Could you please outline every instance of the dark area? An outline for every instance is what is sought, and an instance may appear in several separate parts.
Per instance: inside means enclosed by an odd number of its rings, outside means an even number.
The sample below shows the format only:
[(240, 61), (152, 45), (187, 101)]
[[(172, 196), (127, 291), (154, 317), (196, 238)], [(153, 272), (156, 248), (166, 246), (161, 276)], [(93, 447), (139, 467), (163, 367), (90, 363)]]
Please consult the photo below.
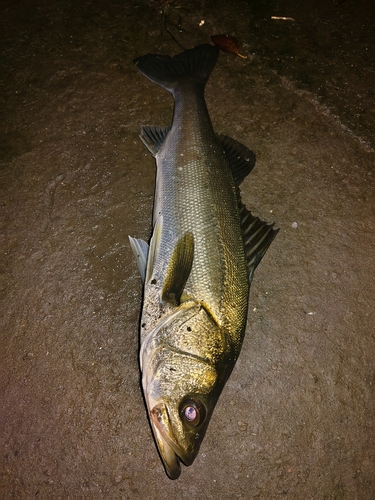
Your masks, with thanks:
[[(374, 336), (375, 262), (374, 142), (375, 124), (375, 3), (367, 1), (203, 1), (16, 1), (1, 2), (1, 127), (0, 132), (1, 190), (1, 406), (1, 498), (135, 498), (374, 499), (375, 488), (375, 340)], [(173, 104), (170, 95), (138, 74), (131, 60), (148, 52), (172, 54), (208, 41), (218, 32), (237, 36), (246, 59), (222, 53), (205, 92), (214, 128), (248, 146), (257, 154), (256, 167), (242, 186), (242, 199), (255, 215), (276, 224), (281, 230), (256, 272), (251, 292), (247, 333), (240, 358), (219, 401), (196, 461), (174, 483), (166, 477), (150, 432), (140, 387), (138, 360), (138, 323), (141, 305), (141, 281), (128, 244), (128, 235), (149, 239), (156, 166), (138, 137), (141, 124), (169, 125)]]

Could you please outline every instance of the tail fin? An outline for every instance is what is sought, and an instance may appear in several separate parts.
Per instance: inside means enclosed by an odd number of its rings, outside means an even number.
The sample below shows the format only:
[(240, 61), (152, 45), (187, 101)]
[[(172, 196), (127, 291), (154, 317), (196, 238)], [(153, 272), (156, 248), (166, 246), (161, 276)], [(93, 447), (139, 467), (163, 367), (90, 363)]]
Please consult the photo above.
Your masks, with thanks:
[(204, 87), (216, 63), (219, 53), (218, 47), (208, 44), (204, 44), (191, 49), (189, 49), (173, 57), (163, 55), (149, 54), (138, 58), (133, 61), (139, 71), (152, 81), (173, 93), (175, 85), (183, 80), (202, 85)]

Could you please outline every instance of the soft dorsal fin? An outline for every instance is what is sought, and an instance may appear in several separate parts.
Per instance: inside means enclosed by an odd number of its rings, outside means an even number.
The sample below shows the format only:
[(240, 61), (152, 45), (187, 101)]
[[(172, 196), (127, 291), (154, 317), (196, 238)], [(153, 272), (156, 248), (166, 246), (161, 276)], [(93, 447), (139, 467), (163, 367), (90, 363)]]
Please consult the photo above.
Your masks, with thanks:
[(160, 149), (164, 142), (169, 132), (171, 127), (145, 126), (141, 126), (141, 132), (140, 137), (145, 146), (147, 147), (151, 154), (155, 157), (157, 153)]
[(254, 217), (242, 202), (240, 198), (239, 188), (237, 188), (238, 196), (238, 203), (240, 215), (242, 232), (244, 244), (246, 261), (249, 274), (249, 281), (251, 284), (254, 272), (279, 230), (280, 229), (274, 230), (273, 228), (274, 224), (268, 224), (264, 222), (257, 217)]
[(192, 233), (186, 232), (177, 242), (173, 250), (171, 258), (167, 268), (162, 290), (162, 300), (178, 306), (185, 286), (191, 272), (194, 256), (194, 237)]
[(148, 256), (149, 250), (149, 246), (144, 240), (140, 239), (133, 238), (129, 236), (130, 245), (134, 255), (140, 272), (141, 278), (143, 283), (145, 282), (146, 270)]
[(221, 134), (219, 137), (222, 143), (229, 164), (231, 169), (234, 180), (237, 186), (241, 184), (245, 178), (251, 171), (255, 164), (256, 158), (254, 153), (245, 146), (230, 137)]

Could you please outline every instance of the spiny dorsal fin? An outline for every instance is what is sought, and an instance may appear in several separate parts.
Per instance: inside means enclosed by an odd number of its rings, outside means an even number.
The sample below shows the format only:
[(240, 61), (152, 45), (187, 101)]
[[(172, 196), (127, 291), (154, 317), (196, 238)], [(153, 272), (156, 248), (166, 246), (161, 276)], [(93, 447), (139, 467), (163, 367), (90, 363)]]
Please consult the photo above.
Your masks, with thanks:
[(254, 153), (245, 146), (230, 137), (221, 134), (219, 137), (225, 150), (226, 156), (231, 169), (234, 180), (237, 186), (241, 184), (245, 178), (251, 171), (255, 164), (256, 158)]
[(157, 153), (160, 149), (164, 142), (169, 132), (171, 127), (145, 126), (141, 126), (141, 132), (140, 137), (145, 146), (147, 147), (151, 154), (155, 157)]
[(134, 255), (140, 272), (141, 277), (143, 284), (145, 281), (146, 269), (149, 250), (149, 246), (144, 240), (140, 239), (133, 238), (129, 236), (130, 245)]
[(186, 232), (177, 242), (175, 246), (169, 263), (167, 268), (162, 290), (162, 300), (177, 305), (180, 303), (181, 296), (191, 271), (194, 257), (194, 237), (192, 233)]
[(262, 221), (258, 217), (254, 217), (242, 202), (240, 198), (239, 188), (237, 188), (238, 199), (238, 203), (240, 214), (242, 232), (245, 250), (245, 254), (249, 276), (249, 281), (251, 284), (254, 272), (279, 230), (280, 229), (274, 230), (273, 228), (274, 224), (268, 224)]

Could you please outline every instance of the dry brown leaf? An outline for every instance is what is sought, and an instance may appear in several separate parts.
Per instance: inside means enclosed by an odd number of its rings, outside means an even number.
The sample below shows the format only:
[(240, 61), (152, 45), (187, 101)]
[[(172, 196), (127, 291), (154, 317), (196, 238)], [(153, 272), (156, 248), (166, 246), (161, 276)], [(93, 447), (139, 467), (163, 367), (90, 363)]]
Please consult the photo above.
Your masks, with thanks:
[(233, 53), (242, 58), (246, 60), (247, 56), (243, 55), (239, 52), (239, 45), (238, 41), (234, 36), (221, 34), (217, 35), (211, 36), (211, 39), (215, 45), (219, 47), (223, 52)]

